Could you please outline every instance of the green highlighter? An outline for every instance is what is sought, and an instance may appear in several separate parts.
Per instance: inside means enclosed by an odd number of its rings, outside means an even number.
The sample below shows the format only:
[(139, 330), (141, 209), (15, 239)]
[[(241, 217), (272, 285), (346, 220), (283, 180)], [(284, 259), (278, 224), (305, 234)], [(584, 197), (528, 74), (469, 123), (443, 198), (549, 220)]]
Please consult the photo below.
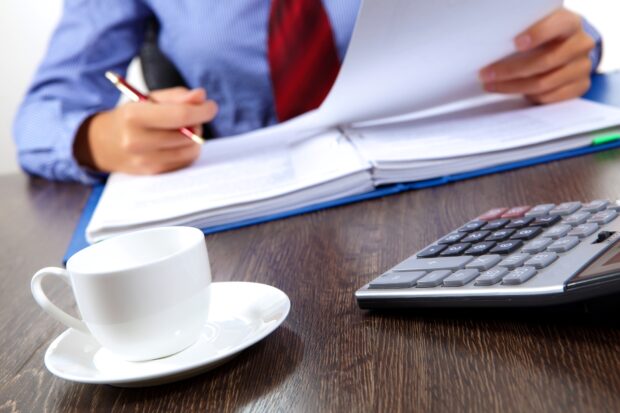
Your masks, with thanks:
[(598, 136), (593, 138), (592, 143), (593, 146), (601, 145), (613, 142), (619, 140), (620, 140), (620, 132), (614, 132), (616, 133), (612, 133)]

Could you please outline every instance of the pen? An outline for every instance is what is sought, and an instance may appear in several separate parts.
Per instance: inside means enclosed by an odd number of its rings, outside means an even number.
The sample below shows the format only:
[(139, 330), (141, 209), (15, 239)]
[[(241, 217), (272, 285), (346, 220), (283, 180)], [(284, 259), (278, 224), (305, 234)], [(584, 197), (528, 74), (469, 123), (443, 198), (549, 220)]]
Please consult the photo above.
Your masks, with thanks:
[[(122, 93), (134, 102), (147, 101), (155, 102), (147, 96), (143, 94), (127, 82), (123, 77), (116, 73), (108, 70), (105, 74), (106, 78)], [(183, 127), (179, 129), (182, 134), (197, 143), (202, 145), (205, 141), (204, 138), (194, 133), (190, 127)]]

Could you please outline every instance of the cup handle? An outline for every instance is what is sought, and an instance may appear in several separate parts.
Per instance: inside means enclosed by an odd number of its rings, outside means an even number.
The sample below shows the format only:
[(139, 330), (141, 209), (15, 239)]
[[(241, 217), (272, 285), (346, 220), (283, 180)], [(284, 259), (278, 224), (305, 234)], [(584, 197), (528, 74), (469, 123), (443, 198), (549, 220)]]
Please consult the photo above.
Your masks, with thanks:
[(63, 269), (55, 267), (48, 267), (40, 270), (33, 276), (31, 283), (31, 290), (34, 298), (41, 308), (55, 319), (68, 326), (84, 333), (90, 334), (90, 332), (83, 321), (76, 318), (66, 313), (51, 302), (44, 292), (41, 284), (44, 278), (51, 275), (58, 277), (70, 285), (70, 278), (68, 272)]

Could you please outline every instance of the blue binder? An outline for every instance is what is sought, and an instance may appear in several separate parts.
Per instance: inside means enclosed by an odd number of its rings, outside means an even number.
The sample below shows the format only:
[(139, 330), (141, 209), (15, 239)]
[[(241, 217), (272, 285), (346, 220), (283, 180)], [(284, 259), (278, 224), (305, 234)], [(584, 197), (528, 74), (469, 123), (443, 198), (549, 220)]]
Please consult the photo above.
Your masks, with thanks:
[[(323, 209), (390, 195), (412, 190), (438, 186), (457, 181), (538, 164), (607, 150), (620, 147), (620, 139), (605, 144), (589, 146), (492, 167), (428, 180), (395, 184), (380, 187), (370, 192), (312, 205), (289, 211), (258, 218), (248, 219), (228, 224), (215, 226), (202, 229), (205, 234), (209, 234), (238, 228), (293, 216)], [(595, 75), (592, 80), (592, 87), (585, 97), (591, 100), (616, 106), (620, 106), (620, 71), (612, 74), (600, 75)], [(64, 258), (65, 263), (71, 255), (88, 246), (85, 236), (87, 226), (102, 193), (105, 185), (100, 184), (93, 187), (92, 191), (85, 205)]]

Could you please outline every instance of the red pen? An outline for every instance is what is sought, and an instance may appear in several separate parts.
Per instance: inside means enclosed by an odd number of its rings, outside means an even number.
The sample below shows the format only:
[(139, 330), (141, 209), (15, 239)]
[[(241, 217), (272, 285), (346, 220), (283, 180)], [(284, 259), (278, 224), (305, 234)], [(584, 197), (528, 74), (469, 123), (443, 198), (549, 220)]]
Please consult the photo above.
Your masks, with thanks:
[[(143, 94), (130, 84), (121, 76), (111, 71), (107, 71), (105, 74), (106, 78), (111, 81), (118, 90), (134, 102), (147, 101), (154, 101), (147, 96)], [(183, 127), (179, 129), (182, 134), (197, 143), (202, 145), (205, 141), (205, 139), (193, 132), (192, 128), (188, 127)]]

